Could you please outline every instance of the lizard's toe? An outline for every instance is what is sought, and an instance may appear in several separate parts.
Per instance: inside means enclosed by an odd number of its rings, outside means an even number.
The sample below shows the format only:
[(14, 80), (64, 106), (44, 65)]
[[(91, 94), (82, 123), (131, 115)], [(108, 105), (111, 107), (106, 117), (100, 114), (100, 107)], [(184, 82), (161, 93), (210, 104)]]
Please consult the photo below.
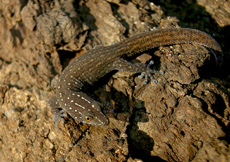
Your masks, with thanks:
[(151, 60), (147, 66), (147, 70), (146, 71), (141, 73), (138, 77), (138, 78), (143, 79), (141, 78), (145, 78), (143, 82), (143, 85), (147, 84), (149, 80), (149, 78), (154, 82), (152, 83), (156, 83), (154, 84), (158, 83), (158, 80), (154, 78), (154, 77), (153, 75), (157, 73), (162, 74), (163, 76), (164, 72), (165, 71), (152, 69), (149, 67), (152, 66), (154, 63), (155, 62)]

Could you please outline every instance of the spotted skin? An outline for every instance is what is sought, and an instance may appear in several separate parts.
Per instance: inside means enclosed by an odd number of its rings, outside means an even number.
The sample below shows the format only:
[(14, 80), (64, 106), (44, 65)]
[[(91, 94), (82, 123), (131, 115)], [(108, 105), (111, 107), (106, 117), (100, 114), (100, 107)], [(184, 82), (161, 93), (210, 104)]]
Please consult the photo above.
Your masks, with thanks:
[(85, 53), (77, 58), (64, 69), (58, 81), (56, 88), (56, 98), (52, 98), (49, 102), (52, 109), (61, 108), (68, 113), (71, 117), (80, 122), (100, 126), (107, 125), (109, 122), (107, 117), (102, 112), (100, 103), (94, 100), (86, 94), (86, 90), (93, 86), (101, 78), (106, 74), (114, 70), (120, 70), (130, 72), (145, 72), (149, 70), (145, 64), (133, 64), (125, 60), (125, 58), (130, 57), (147, 50), (164, 45), (191, 43), (202, 45), (212, 50), (215, 57), (217, 66), (221, 64), (223, 56), (221, 48), (217, 42), (209, 35), (203, 32), (194, 29), (180, 28), (174, 29), (164, 29), (156, 30), (140, 34), (113, 45), (109, 46), (100, 46)]

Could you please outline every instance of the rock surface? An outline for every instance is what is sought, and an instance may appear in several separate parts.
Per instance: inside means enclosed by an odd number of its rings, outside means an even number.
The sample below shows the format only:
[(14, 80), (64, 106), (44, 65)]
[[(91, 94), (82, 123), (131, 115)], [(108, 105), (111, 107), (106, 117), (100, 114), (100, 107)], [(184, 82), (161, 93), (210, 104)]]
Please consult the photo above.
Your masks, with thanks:
[[(161, 0), (156, 4), (143, 0), (122, 1), (118, 0), (93, 0), (83, 1), (63, 0), (47, 1), (43, 0), (27, 1), (0, 1), (0, 153), (1, 161), (12, 161), (16, 162), (27, 161), (124, 161), (132, 162), (137, 161), (220, 161), (225, 162), (230, 161), (230, 134), (229, 75), (229, 53), (230, 1), (203, 0), (178, 2), (167, 0)], [(97, 45), (109, 45), (120, 41), (135, 34), (157, 28), (179, 27), (179, 23), (183, 27), (197, 28), (211, 34), (221, 45), (225, 54), (224, 63), (220, 69), (216, 69), (215, 65), (211, 63), (212, 54), (209, 50), (201, 46), (189, 44), (159, 47), (139, 56), (132, 61), (147, 62), (151, 57), (165, 74), (156, 76), (158, 84), (149, 83), (143, 86), (143, 79), (139, 79), (136, 75), (126, 74), (119, 72), (106, 78), (104, 83), (96, 86), (95, 94), (99, 97), (104, 105), (108, 105), (110, 125), (103, 127), (93, 126), (79, 123), (68, 116), (56, 126), (47, 101), (54, 94), (55, 80), (70, 61)]]

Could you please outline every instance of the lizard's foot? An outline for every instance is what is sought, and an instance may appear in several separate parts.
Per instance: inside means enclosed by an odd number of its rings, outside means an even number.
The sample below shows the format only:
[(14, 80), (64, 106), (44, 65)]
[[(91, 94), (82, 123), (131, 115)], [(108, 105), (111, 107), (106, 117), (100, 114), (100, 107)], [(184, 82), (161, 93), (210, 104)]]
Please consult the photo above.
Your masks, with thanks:
[(54, 115), (53, 119), (55, 122), (56, 127), (58, 124), (58, 119), (60, 119), (62, 123), (63, 121), (64, 123), (64, 119), (63, 118), (67, 116), (67, 114), (63, 109), (59, 108), (59, 105), (56, 98), (51, 98), (48, 102), (49, 105), (51, 109), (51, 111), (53, 114)]
[(59, 108), (54, 108), (56, 109), (51, 109), (52, 112), (54, 116), (53, 119), (55, 122), (55, 126), (58, 126), (58, 119), (60, 119), (62, 123), (64, 123), (64, 119), (63, 118), (67, 116), (67, 113), (63, 110), (59, 110)]
[(165, 73), (161, 70), (159, 70), (151, 69), (150, 66), (151, 66), (155, 63), (154, 62), (152, 59), (148, 65), (147, 64), (147, 69), (146, 71), (141, 73), (141, 74), (137, 77), (141, 79), (144, 78), (146, 79), (143, 81), (143, 85), (147, 84), (149, 79), (147, 78), (149, 78), (154, 82), (152, 83), (156, 83), (154, 84), (158, 83), (158, 80), (153, 77), (153, 73), (154, 74), (158, 73), (163, 75)]

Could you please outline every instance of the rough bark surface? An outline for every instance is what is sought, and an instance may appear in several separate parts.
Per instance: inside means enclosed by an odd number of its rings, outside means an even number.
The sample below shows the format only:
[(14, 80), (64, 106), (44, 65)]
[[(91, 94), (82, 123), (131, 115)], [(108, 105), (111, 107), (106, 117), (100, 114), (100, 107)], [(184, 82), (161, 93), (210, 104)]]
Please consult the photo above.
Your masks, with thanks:
[[(53, 1), (39, 0), (12, 0), (10, 1), (0, 1), (0, 158), (0, 162), (11, 161), (18, 162), (25, 161), (126, 161), (184, 161), (220, 161), (225, 162), (230, 161), (230, 107), (229, 103), (230, 89), (229, 57), (230, 51), (229, 41), (230, 33), (230, 1), (201, 0), (193, 1), (180, 1), (160, 0), (157, 4), (151, 3), (146, 0), (82, 0), (78, 1), (70, 0), (57, 0)], [(120, 41), (135, 34), (157, 28), (167, 28), (180, 26), (200, 29), (212, 35), (221, 45), (225, 54), (222, 68), (216, 69), (212, 61), (212, 53), (207, 49), (201, 46), (189, 44), (162, 47), (151, 50), (131, 61), (147, 62), (152, 57), (158, 67), (166, 73), (162, 75), (156, 75), (158, 84), (150, 83), (143, 86), (143, 80), (134, 75), (119, 72), (114, 75), (107, 76), (104, 82), (97, 86), (95, 93), (104, 105), (108, 105), (110, 125), (104, 127), (94, 126), (78, 123), (68, 116), (56, 126), (50, 109), (47, 102), (54, 93), (56, 79), (71, 60), (97, 45), (109, 45)]]

